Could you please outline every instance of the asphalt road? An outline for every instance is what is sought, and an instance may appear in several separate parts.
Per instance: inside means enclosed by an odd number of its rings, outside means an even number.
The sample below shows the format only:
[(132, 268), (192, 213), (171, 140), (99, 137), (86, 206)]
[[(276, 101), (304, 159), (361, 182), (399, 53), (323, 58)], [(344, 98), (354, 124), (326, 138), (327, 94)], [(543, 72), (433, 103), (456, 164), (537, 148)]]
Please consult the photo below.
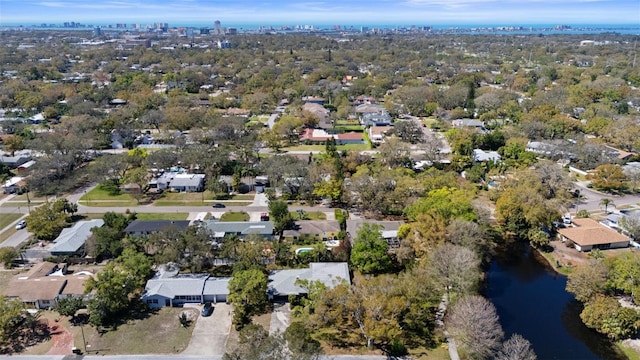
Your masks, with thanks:
[(576, 182), (575, 184), (580, 191), (583, 198), (578, 204), (577, 202), (573, 208), (572, 206), (571, 212), (574, 213), (578, 211), (584, 209), (591, 211), (603, 209), (602, 205), (600, 205), (600, 201), (604, 198), (612, 199), (614, 206), (609, 205), (609, 209), (622, 206), (640, 206), (640, 195), (628, 195), (618, 196), (599, 192), (588, 188), (586, 184), (590, 183), (586, 181), (583, 182)]

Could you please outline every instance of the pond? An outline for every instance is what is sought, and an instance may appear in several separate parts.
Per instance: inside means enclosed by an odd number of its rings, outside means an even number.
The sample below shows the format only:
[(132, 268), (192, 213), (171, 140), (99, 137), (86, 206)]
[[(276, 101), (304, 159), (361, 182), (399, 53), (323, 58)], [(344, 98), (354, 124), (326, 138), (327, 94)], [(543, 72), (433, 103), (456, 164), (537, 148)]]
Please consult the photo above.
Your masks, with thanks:
[(491, 300), (496, 307), (506, 338), (517, 332), (530, 341), (539, 359), (590, 359), (621, 360), (628, 359), (618, 348), (604, 337), (583, 325), (579, 316), (582, 306), (573, 296), (565, 290), (566, 278), (552, 270), (541, 256), (524, 242), (511, 241), (497, 250), (488, 270), (486, 287), (483, 292), (486, 297)]

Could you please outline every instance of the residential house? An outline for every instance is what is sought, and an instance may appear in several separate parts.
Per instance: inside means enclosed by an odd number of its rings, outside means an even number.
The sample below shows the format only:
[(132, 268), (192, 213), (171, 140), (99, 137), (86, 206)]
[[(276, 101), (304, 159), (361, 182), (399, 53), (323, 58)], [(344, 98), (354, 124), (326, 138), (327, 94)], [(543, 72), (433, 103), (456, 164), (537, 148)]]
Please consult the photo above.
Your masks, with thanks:
[(473, 155), (474, 161), (479, 162), (491, 162), (489, 161), (498, 162), (501, 160), (501, 156), (495, 151), (485, 151), (481, 149), (474, 149), (473, 151)]
[(330, 115), (330, 110), (319, 104), (314, 102), (308, 102), (303, 105), (302, 109), (312, 114), (317, 117), (319, 121), (318, 124), (319, 127), (325, 129), (330, 129), (334, 126), (328, 119), (329, 113)]
[(358, 232), (365, 223), (381, 227), (381, 235), (387, 242), (390, 248), (395, 248), (399, 247), (398, 229), (404, 223), (401, 221), (382, 221), (363, 219), (359, 219), (355, 220), (346, 220), (346, 229), (348, 237), (352, 243), (357, 236)]
[(369, 127), (367, 131), (368, 131), (370, 141), (374, 143), (380, 143), (384, 142), (384, 138), (393, 130), (393, 126), (372, 126), (370, 127)]
[(629, 159), (636, 155), (635, 153), (626, 151), (611, 147), (612, 146), (605, 146), (606, 155), (611, 158), (620, 161), (628, 160)]
[(455, 127), (462, 128), (471, 128), (480, 130), (484, 130), (484, 124), (483, 122), (479, 120), (469, 119), (457, 119), (452, 121), (452, 125)]
[(287, 300), (290, 295), (296, 296), (306, 294), (307, 290), (297, 284), (297, 280), (319, 281), (328, 288), (332, 288), (343, 282), (350, 284), (350, 275), (347, 262), (340, 262), (336, 263), (310, 263), (309, 269), (301, 269), (275, 270), (270, 272), (267, 293), (270, 300)]
[(175, 229), (179, 231), (185, 231), (191, 222), (187, 220), (133, 220), (123, 231), (128, 235), (141, 236), (146, 236), (157, 232), (166, 231), (170, 229)]
[(84, 256), (86, 252), (85, 249), (85, 242), (92, 234), (91, 229), (95, 227), (102, 227), (105, 222), (101, 219), (94, 219), (96, 220), (84, 221), (79, 221), (70, 228), (63, 229), (59, 236), (53, 241), (53, 245), (48, 249), (52, 256), (71, 256), (73, 255)]
[(152, 279), (148, 280), (142, 297), (142, 301), (152, 308), (159, 308), (169, 306), (181, 306), (187, 303), (222, 302), (226, 301), (229, 294), (228, 285), (230, 278), (220, 278), (212, 277), (208, 274), (179, 274), (179, 268), (173, 264), (169, 264), (161, 267), (156, 273)]
[(316, 129), (306, 128), (299, 136), (299, 141), (304, 143), (317, 144), (321, 144), (325, 143), (328, 139), (334, 138), (337, 145), (352, 144), (359, 144), (364, 143), (364, 138), (362, 133), (355, 132), (351, 132), (340, 134), (333, 135), (328, 133), (324, 130), (320, 129)]
[(12, 194), (18, 192), (23, 184), (23, 180), (25, 180), (21, 177), (13, 177), (8, 180), (2, 185), (2, 189), (3, 193), (8, 194)]
[(601, 224), (594, 220), (589, 218), (574, 218), (572, 227), (558, 229), (558, 232), (561, 236), (563, 242), (567, 241), (571, 241), (577, 250), (582, 252), (594, 249), (608, 249), (629, 247), (630, 239), (626, 236), (621, 234), (610, 228)]
[(201, 223), (212, 233), (215, 240), (222, 239), (229, 236), (237, 236), (241, 239), (245, 239), (248, 235), (253, 234), (257, 235), (265, 239), (270, 240), (273, 238), (274, 224), (272, 221), (246, 222), (232, 222), (213, 220), (208, 220)]
[(181, 192), (200, 192), (204, 191), (205, 174), (192, 174), (176, 172), (164, 172), (158, 177), (149, 182), (149, 186), (152, 188), (156, 188), (162, 190), (168, 189), (172, 191)]
[(390, 126), (392, 123), (392, 119), (389, 113), (385, 110), (375, 113), (364, 113), (360, 115), (360, 124), (363, 126)]
[(84, 295), (84, 284), (88, 278), (93, 276), (92, 272), (82, 271), (69, 275), (67, 265), (48, 262), (43, 262), (36, 265), (25, 274), (20, 274), (11, 280), (5, 290), (4, 295), (8, 298), (18, 299), (24, 303), (27, 308), (44, 309), (54, 306), (58, 299), (71, 296), (78, 296), (87, 299), (90, 295)]
[(320, 97), (308, 96), (306, 96), (302, 98), (302, 100), (305, 104), (308, 103), (312, 103), (320, 105), (324, 105), (325, 101), (325, 99)]
[(324, 220), (320, 221), (316, 220), (300, 220), (295, 222), (293, 229), (284, 231), (283, 236), (294, 241), (305, 239), (312, 239), (326, 241), (333, 240), (337, 240), (340, 232), (340, 226), (338, 221), (332, 220)]
[(14, 169), (32, 160), (33, 159), (32, 150), (22, 150), (11, 153), (4, 152), (0, 154), (0, 162)]
[(34, 165), (35, 165), (36, 161), (35, 160), (31, 160), (17, 167), (17, 171), (20, 173), (26, 172), (28, 170)]

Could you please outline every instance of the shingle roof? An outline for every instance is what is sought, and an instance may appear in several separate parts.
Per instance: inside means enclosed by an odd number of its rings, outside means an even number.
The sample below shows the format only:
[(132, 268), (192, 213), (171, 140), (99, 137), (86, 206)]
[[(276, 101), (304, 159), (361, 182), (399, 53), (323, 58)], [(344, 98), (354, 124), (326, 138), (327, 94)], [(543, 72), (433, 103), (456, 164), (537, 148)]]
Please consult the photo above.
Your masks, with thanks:
[(11, 281), (4, 292), (4, 295), (8, 297), (15, 297), (19, 298), (24, 302), (31, 302), (39, 300), (48, 300), (55, 299), (67, 282), (64, 277), (41, 277), (43, 278), (29, 279), (19, 279)]
[(337, 263), (311, 263), (309, 269), (300, 269), (280, 270), (272, 271), (269, 276), (268, 293), (275, 296), (290, 295), (296, 295), (307, 292), (302, 288), (295, 285), (296, 279), (302, 279), (312, 281), (320, 281), (329, 288), (335, 287), (343, 280), (350, 284), (350, 277), (347, 263), (343, 262)]
[(205, 225), (211, 232), (216, 233), (239, 234), (246, 235), (253, 233), (261, 235), (273, 235), (274, 224), (272, 221), (250, 222), (225, 222), (209, 220), (204, 222)]
[(228, 288), (228, 284), (231, 278), (216, 278), (210, 277), (205, 281), (203, 293), (205, 295), (227, 295), (230, 293)]
[(102, 219), (96, 219), (94, 220), (77, 222), (73, 227), (63, 229), (59, 236), (54, 241), (54, 245), (49, 250), (53, 253), (74, 253), (80, 249), (91, 235), (91, 229), (95, 227), (99, 227), (103, 226), (104, 222)]
[(161, 231), (174, 227), (180, 230), (185, 230), (189, 225), (190, 221), (186, 220), (136, 220), (131, 222), (124, 231), (126, 233), (133, 233), (140, 232), (147, 233)]
[(603, 225), (592, 219), (586, 218), (577, 218), (572, 220), (576, 227), (563, 228), (558, 230), (559, 233), (575, 243), (581, 246), (597, 245), (622, 242), (628, 242), (629, 238)]

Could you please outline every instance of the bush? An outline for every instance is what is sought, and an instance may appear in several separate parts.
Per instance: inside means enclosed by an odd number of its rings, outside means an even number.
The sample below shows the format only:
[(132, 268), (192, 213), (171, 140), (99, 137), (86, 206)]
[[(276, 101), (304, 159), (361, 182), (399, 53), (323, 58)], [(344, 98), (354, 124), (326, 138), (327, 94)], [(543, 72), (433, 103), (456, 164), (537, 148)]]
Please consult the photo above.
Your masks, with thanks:
[(100, 183), (98, 187), (99, 189), (105, 191), (111, 196), (115, 196), (120, 195), (120, 189), (118, 184), (113, 181), (108, 181), (106, 182)]
[(590, 216), (590, 212), (584, 209), (583, 209), (581, 210), (580, 210), (576, 213), (576, 217), (579, 218), (589, 218)]

